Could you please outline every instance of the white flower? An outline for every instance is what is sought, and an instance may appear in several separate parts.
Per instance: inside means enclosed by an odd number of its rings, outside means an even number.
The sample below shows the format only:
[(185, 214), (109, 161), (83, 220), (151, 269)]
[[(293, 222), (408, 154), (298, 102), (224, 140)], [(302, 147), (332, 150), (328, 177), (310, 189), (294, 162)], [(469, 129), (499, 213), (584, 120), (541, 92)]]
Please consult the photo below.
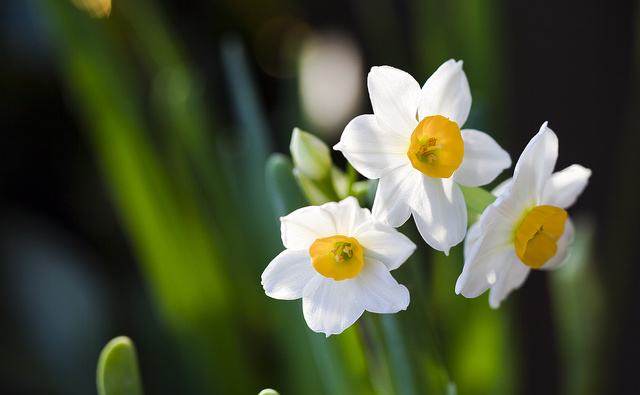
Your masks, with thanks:
[(470, 111), (471, 97), (468, 82), (460, 61), (449, 60), (440, 66), (422, 87), (407, 73), (389, 66), (373, 67), (368, 76), (368, 87), (374, 113), (356, 117), (346, 126), (339, 143), (333, 148), (342, 152), (355, 169), (369, 179), (380, 179), (373, 207), (373, 214), (381, 220), (395, 227), (402, 225), (413, 214), (419, 232), (429, 245), (446, 253), (464, 238), (467, 225), (466, 204), (458, 184), (475, 187), (488, 184), (504, 169), (511, 165), (510, 157), (488, 134), (472, 129), (461, 129)]
[(494, 192), (498, 197), (483, 213), (478, 222), (469, 229), (464, 248), (465, 261), (463, 270), (456, 283), (456, 293), (469, 298), (477, 297), (490, 288), (490, 307), (497, 308), (510, 292), (522, 285), (531, 269), (555, 269), (563, 264), (573, 239), (574, 227), (565, 210), (572, 205), (585, 188), (592, 171), (575, 164), (553, 174), (558, 152), (558, 138), (545, 122), (524, 150), (516, 165), (513, 178), (498, 186)]
[(286, 300), (303, 299), (303, 311), (306, 322), (312, 330), (330, 335), (341, 333), (358, 319), (365, 310), (376, 313), (394, 313), (407, 308), (410, 299), (408, 290), (391, 276), (390, 271), (399, 267), (415, 251), (415, 245), (406, 237), (388, 225), (376, 221), (368, 209), (360, 208), (355, 198), (349, 197), (338, 203), (332, 202), (317, 206), (310, 206), (299, 209), (281, 219), (281, 237), (286, 250), (274, 258), (262, 274), (262, 284), (266, 294), (273, 298)]

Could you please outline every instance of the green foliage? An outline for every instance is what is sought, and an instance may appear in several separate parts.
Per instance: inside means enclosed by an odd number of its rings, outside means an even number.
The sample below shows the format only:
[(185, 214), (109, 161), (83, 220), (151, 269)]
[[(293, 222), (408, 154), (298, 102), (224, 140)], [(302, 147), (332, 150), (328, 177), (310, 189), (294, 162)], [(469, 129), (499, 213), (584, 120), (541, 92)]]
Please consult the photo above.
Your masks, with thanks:
[(127, 337), (121, 336), (113, 339), (104, 347), (100, 354), (97, 369), (97, 389), (99, 395), (142, 395), (143, 393), (138, 366), (136, 351), (132, 341)]
[(494, 195), (482, 188), (460, 186), (466, 202), (468, 215), (468, 224), (470, 225), (476, 222), (487, 207), (488, 206), (495, 201), (496, 197)]
[(564, 265), (551, 278), (551, 294), (553, 301), (553, 313), (558, 326), (557, 332), (560, 357), (565, 372), (562, 393), (571, 394), (599, 394), (607, 391), (600, 388), (601, 370), (601, 354), (604, 350), (601, 337), (604, 332), (605, 312), (602, 284), (595, 270), (593, 249), (594, 227), (592, 222), (585, 218), (579, 218), (575, 221), (576, 225), (575, 239), (570, 255)]
[[(179, 164), (176, 171), (160, 160), (161, 152), (152, 139), (147, 121), (139, 99), (143, 95), (135, 81), (133, 67), (126, 59), (117, 40), (104, 25), (94, 23), (65, 2), (51, 0), (39, 3), (50, 14), (52, 35), (59, 47), (61, 68), (80, 112), (112, 196), (138, 257), (145, 278), (159, 310), (183, 351), (183, 361), (194, 376), (194, 387), (210, 390), (221, 387), (227, 392), (249, 392), (255, 375), (251, 374), (236, 331), (232, 325), (230, 294), (235, 284), (228, 280), (218, 229), (205, 219), (210, 216), (203, 212), (194, 177)], [(148, 8), (144, 18), (152, 26), (158, 26), (153, 9)], [(228, 202), (218, 208), (228, 207)], [(190, 134), (180, 133), (180, 137)]]
[(283, 216), (296, 209), (305, 206), (307, 202), (300, 189), (293, 173), (293, 165), (291, 161), (287, 156), (280, 154), (272, 154), (268, 159), (266, 165), (266, 180), (268, 193), (272, 205), (277, 215)]
[[(93, 21), (64, 1), (46, 0), (37, 3), (49, 18), (52, 39), (57, 43), (60, 68), (121, 220), (137, 257), (143, 279), (190, 376), (184, 378), (195, 393), (254, 393), (267, 382), (285, 393), (320, 394), (380, 394), (461, 393), (514, 393), (516, 358), (506, 308), (497, 313), (489, 310), (485, 298), (469, 301), (453, 294), (453, 285), (461, 268), (461, 248), (456, 248), (448, 258), (427, 248), (410, 224), (401, 229), (421, 246), (411, 260), (393, 274), (411, 289), (411, 308), (395, 316), (373, 317), (367, 313), (353, 328), (328, 339), (307, 329), (298, 302), (276, 302), (265, 297), (258, 284), (261, 271), (279, 248), (277, 218), (300, 207), (356, 196), (364, 206), (372, 204), (377, 182), (360, 179), (350, 165), (344, 172), (332, 163), (327, 145), (313, 135), (299, 131), (291, 142), (292, 157), (271, 153), (268, 125), (243, 44), (236, 36), (223, 40), (220, 51), (234, 125), (222, 125), (201, 91), (202, 82), (152, 0), (118, 2), (111, 20)], [(501, 117), (481, 109), (483, 103), (502, 109), (499, 75), (494, 68), (498, 58), (499, 25), (490, 11), (495, 0), (414, 2), (419, 76), (451, 56), (467, 60), (465, 66), (475, 87), (471, 127), (480, 127)], [(577, 334), (582, 322), (595, 322), (599, 317), (579, 303), (599, 293), (592, 268), (583, 272), (559, 276), (553, 283), (560, 333), (570, 352), (563, 356), (570, 380), (568, 392), (581, 393), (596, 367), (594, 359), (579, 352), (595, 346), (597, 327)], [(105, 347), (98, 363), (98, 390), (101, 395), (142, 393), (133, 344), (126, 338), (116, 338)], [(397, 47), (398, 26), (388, 16), (396, 8), (383, 0), (362, 11), (381, 23), (393, 32), (382, 35), (375, 28), (365, 32), (371, 43), (378, 37), (394, 48), (392, 57), (409, 59)], [(496, 197), (483, 189), (462, 187), (471, 225)], [(579, 251), (587, 251), (584, 234), (578, 236)], [(371, 46), (375, 57), (384, 58), (379, 44)], [(268, 388), (259, 394), (278, 394)]]

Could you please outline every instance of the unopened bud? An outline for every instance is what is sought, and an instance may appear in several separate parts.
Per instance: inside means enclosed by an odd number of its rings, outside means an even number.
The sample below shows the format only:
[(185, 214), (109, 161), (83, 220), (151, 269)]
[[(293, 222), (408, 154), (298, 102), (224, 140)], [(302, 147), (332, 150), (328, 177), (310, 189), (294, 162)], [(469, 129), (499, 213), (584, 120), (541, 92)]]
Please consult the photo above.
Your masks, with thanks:
[(323, 141), (309, 133), (303, 131), (294, 127), (290, 145), (290, 149), (295, 167), (305, 176), (313, 180), (319, 180), (325, 178), (328, 174), (331, 168), (331, 160), (329, 148)]

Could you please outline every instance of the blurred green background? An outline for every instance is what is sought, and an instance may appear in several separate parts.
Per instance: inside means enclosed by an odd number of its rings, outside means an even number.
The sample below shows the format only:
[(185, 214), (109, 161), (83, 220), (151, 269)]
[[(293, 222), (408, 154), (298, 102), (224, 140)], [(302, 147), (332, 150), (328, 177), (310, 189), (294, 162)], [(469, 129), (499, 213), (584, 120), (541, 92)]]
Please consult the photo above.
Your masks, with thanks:
[[(640, 278), (638, 185), (635, 173), (640, 169), (638, 115), (640, 98), (638, 2), (632, 1), (381, 0), (363, 1), (223, 0), (219, 1), (115, 0), (107, 18), (104, 0), (5, 0), (0, 8), (0, 128), (0, 250), (1, 290), (0, 389), (7, 394), (95, 394), (95, 369), (100, 350), (111, 338), (124, 333), (136, 342), (143, 384), (147, 394), (254, 394), (269, 386), (283, 394), (577, 394), (634, 393), (640, 319), (635, 279)], [(464, 59), (474, 101), (468, 126), (490, 132), (515, 158), (542, 122), (548, 120), (561, 139), (558, 169), (577, 162), (594, 170), (589, 187), (571, 212), (578, 224), (576, 245), (567, 268), (554, 273), (537, 272), (497, 311), (490, 310), (485, 295), (472, 301), (454, 295), (454, 284), (462, 266), (460, 247), (448, 257), (429, 251), (410, 223), (402, 228), (421, 248), (394, 276), (411, 289), (410, 309), (393, 316), (366, 315), (346, 333), (326, 339), (306, 328), (299, 303), (267, 299), (260, 286), (260, 273), (281, 247), (277, 217), (306, 203), (291, 173), (288, 146), (293, 126), (301, 127), (333, 145), (352, 116), (371, 111), (366, 90), (366, 74), (370, 66), (388, 64), (406, 70), (422, 82), (448, 58)], [(333, 155), (336, 165), (344, 167), (344, 158)]]

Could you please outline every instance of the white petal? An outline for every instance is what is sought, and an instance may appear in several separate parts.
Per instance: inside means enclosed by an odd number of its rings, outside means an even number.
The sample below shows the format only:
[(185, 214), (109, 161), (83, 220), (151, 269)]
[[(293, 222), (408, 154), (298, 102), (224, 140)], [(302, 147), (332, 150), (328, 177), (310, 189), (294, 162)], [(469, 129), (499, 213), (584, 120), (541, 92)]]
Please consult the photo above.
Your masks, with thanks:
[(461, 132), (464, 143), (464, 153), (463, 162), (454, 174), (453, 177), (456, 182), (466, 186), (475, 187), (485, 185), (492, 181), (505, 169), (511, 166), (511, 160), (509, 154), (503, 149), (498, 144), (494, 139), (487, 134), (476, 130), (466, 129)]
[(277, 299), (288, 300), (299, 299), (302, 295), (303, 289), (316, 273), (313, 269), (308, 251), (302, 250), (285, 250), (273, 259), (261, 275), (261, 283), (267, 296)]
[(501, 221), (494, 221), (504, 227), (510, 226), (512, 231), (527, 210), (536, 204), (535, 200), (525, 194), (511, 193), (511, 188), (513, 184), (512, 179), (508, 179), (497, 186), (492, 192), (497, 198), (492, 204), (487, 207), (483, 213), (479, 222), (482, 222), (483, 217), (487, 217), (490, 212), (494, 217), (499, 214)]
[(421, 93), (419, 84), (414, 78), (404, 71), (388, 66), (373, 67), (368, 75), (368, 89), (374, 113), (379, 123), (387, 129), (392, 130), (401, 135), (410, 136), (417, 125), (417, 120), (416, 116)]
[(496, 283), (491, 288), (489, 298), (489, 303), (492, 308), (497, 309), (505, 298), (514, 290), (520, 287), (526, 279), (530, 271), (528, 267), (524, 265), (513, 255), (510, 262), (500, 271), (498, 273)]
[(353, 280), (336, 281), (317, 274), (307, 285), (304, 289), (303, 294), (303, 311), (305, 319), (308, 325), (313, 331), (318, 332), (325, 333), (327, 337), (333, 334), (339, 334), (354, 323), (364, 312), (364, 308), (358, 296), (359, 290), (358, 284)]
[(547, 121), (541, 127), (539, 132), (533, 137), (524, 150), (519, 159), (515, 167), (513, 179), (513, 183), (510, 189), (510, 194), (517, 194), (519, 200), (527, 201), (532, 205), (537, 205), (541, 200), (544, 187), (552, 172), (555, 166), (558, 153), (558, 140), (556, 135), (551, 129), (547, 127)]
[(424, 240), (434, 249), (448, 253), (450, 248), (461, 242), (465, 236), (467, 223), (467, 213), (465, 200), (458, 186), (450, 179), (439, 179), (422, 176), (422, 187), (417, 190), (411, 206), (411, 210), (418, 229)]
[(434, 115), (442, 115), (457, 123), (459, 127), (463, 126), (468, 117), (472, 102), (469, 85), (465, 74), (462, 68), (462, 61), (455, 62), (452, 58), (439, 67), (423, 86), (419, 110), (419, 118), (421, 119), (427, 116)]
[(339, 143), (334, 146), (335, 150), (341, 151), (349, 162), (358, 172), (371, 179), (379, 178), (386, 174), (390, 171), (409, 162), (407, 153), (410, 142), (410, 137), (401, 135), (380, 126), (374, 115), (368, 114), (356, 117), (346, 126)]
[(468, 298), (474, 298), (483, 293), (495, 283), (499, 275), (499, 271), (503, 268), (506, 263), (511, 262), (514, 255), (514, 251), (507, 238), (500, 235), (495, 236), (489, 233), (483, 237), (474, 248), (471, 249), (469, 258), (465, 258), (464, 268), (457, 280), (455, 288), (456, 294), (461, 294)]
[(395, 313), (408, 307), (410, 300), (409, 292), (405, 286), (398, 283), (392, 276), (385, 265), (373, 259), (367, 259), (364, 267), (362, 271), (355, 280), (359, 286), (359, 298), (365, 310), (376, 313)]
[(499, 184), (492, 190), (492, 194), (496, 196), (497, 197), (508, 191), (511, 186), (513, 178), (508, 178)]
[(574, 240), (575, 230), (574, 226), (571, 220), (568, 218), (565, 224), (565, 228), (562, 236), (558, 241), (557, 246), (557, 250), (556, 255), (549, 260), (541, 269), (544, 270), (554, 270), (560, 268), (567, 260), (568, 254), (569, 256), (571, 246)]
[(412, 254), (416, 248), (415, 244), (407, 237), (390, 226), (378, 222), (372, 221), (370, 226), (365, 227), (356, 237), (365, 249), (365, 259), (371, 258), (381, 262), (388, 268), (385, 270), (394, 270), (404, 263)]
[(552, 175), (547, 182), (543, 194), (542, 203), (563, 208), (567, 208), (573, 205), (586, 186), (591, 175), (591, 170), (580, 165), (574, 164)]
[(420, 187), (421, 173), (414, 169), (409, 163), (390, 172), (380, 179), (377, 189), (372, 210), (375, 217), (379, 220), (387, 223), (394, 227), (398, 227), (404, 224), (408, 219), (410, 215), (410, 203), (413, 197), (417, 187)]
[(469, 259), (471, 255), (471, 253), (477, 245), (477, 244), (481, 239), (482, 234), (481, 229), (479, 222), (475, 222), (474, 224), (470, 226), (468, 230), (464, 241), (463, 252), (464, 259), (465, 261)]
[(477, 297), (495, 283), (500, 269), (504, 264), (510, 260), (514, 253), (514, 249), (512, 241), (513, 225), (517, 218), (513, 219), (510, 214), (493, 203), (485, 211), (478, 222), (470, 228), (465, 242), (464, 255), (465, 260), (463, 270), (456, 283), (455, 292), (469, 298)]
[(351, 237), (355, 236), (359, 227), (363, 224), (371, 221), (371, 215), (368, 209), (361, 208), (356, 198), (352, 196), (349, 196), (338, 203), (334, 202), (330, 202), (319, 206), (331, 214), (335, 227), (335, 234), (338, 234)]
[(287, 249), (298, 250), (307, 250), (313, 242), (319, 238), (331, 236), (336, 234), (335, 222), (329, 212), (318, 206), (308, 206), (296, 210), (284, 217), (280, 217), (281, 225), (281, 236), (283, 244)]

